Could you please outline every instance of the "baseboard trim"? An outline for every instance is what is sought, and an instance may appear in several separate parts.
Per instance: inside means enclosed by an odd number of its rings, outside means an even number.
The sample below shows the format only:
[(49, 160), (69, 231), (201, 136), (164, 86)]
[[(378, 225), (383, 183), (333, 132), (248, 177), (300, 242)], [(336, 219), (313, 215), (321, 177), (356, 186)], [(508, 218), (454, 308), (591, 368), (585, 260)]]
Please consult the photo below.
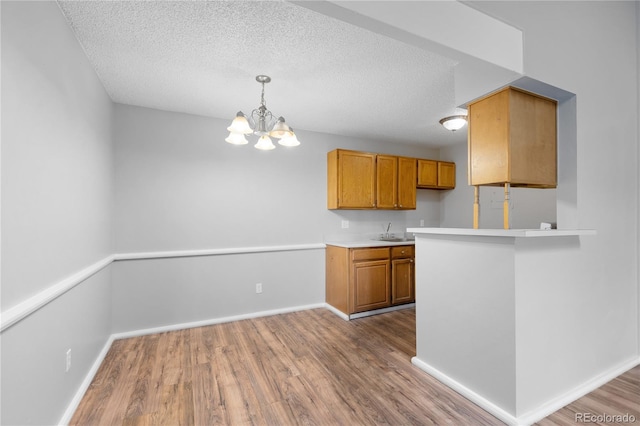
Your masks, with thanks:
[(535, 423), (582, 397), (593, 391), (615, 378), (640, 364), (640, 358), (634, 357), (608, 370), (566, 393), (549, 401), (536, 409), (528, 412), (518, 417), (521, 423), (525, 425), (530, 425)]
[(331, 305), (327, 303), (326, 308), (344, 320), (348, 321), (351, 320), (385, 313), (399, 310), (411, 308), (415, 307), (415, 303), (411, 303), (400, 305), (384, 308), (352, 314), (347, 314), (343, 312)]
[(71, 420), (83, 397), (89, 387), (99, 368), (106, 356), (114, 340), (113, 336), (110, 336), (107, 340), (101, 351), (98, 355), (92, 366), (78, 389), (59, 422), (59, 425), (68, 425)]
[(393, 306), (369, 311), (361, 312), (349, 315), (349, 320), (351, 320), (366, 317), (395, 311), (399, 310), (412, 308), (415, 307), (415, 303), (408, 303), (401, 305)]
[(455, 391), (507, 424), (513, 426), (521, 426), (517, 418), (506, 411), (445, 374), (437, 369), (426, 363), (414, 356), (411, 360), (412, 364), (424, 371)]
[(344, 320), (347, 321), (349, 321), (349, 315), (339, 310), (333, 306), (327, 303), (325, 305), (326, 309), (327, 309)]
[(112, 335), (114, 340), (160, 333), (193, 328), (230, 322), (256, 318), (307, 310), (326, 307), (325, 303), (314, 304), (298, 306), (244, 314), (185, 323), (176, 324), (126, 332), (116, 333)]
[(507, 424), (514, 426), (528, 426), (533, 424), (600, 387), (611, 380), (640, 364), (640, 358), (634, 357), (607, 371), (589, 380), (583, 384), (560, 396), (549, 401), (536, 409), (516, 417), (506, 411), (430, 365), (414, 356), (411, 361), (414, 365), (427, 373)]

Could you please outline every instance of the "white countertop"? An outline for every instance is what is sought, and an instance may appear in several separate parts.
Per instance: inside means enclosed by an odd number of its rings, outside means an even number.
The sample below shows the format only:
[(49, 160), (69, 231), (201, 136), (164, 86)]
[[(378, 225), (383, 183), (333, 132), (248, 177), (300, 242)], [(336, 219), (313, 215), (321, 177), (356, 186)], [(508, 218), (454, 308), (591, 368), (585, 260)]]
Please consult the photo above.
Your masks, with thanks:
[(511, 229), (507, 230), (501, 229), (482, 229), (460, 228), (408, 228), (406, 232), (415, 234), (416, 236), (427, 235), (446, 235), (469, 236), (511, 237), (548, 237), (571, 236), (575, 236), (596, 235), (596, 231), (587, 229), (553, 229), (549, 230), (531, 229)]
[(408, 245), (415, 245), (415, 240), (399, 241), (401, 242), (391, 241), (383, 241), (371, 239), (357, 239), (359, 240), (347, 241), (326, 241), (325, 244), (328, 245), (347, 248), (354, 248), (377, 247), (399, 246)]

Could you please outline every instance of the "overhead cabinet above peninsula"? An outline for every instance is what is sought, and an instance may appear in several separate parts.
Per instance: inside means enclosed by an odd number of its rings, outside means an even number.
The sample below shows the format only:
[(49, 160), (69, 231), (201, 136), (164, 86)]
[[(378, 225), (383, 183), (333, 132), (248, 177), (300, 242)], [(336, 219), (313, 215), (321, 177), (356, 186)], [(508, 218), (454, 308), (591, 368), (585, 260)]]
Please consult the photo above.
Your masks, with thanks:
[(506, 87), (468, 104), (468, 174), (469, 184), (474, 186), (473, 227), (478, 229), (480, 208), (479, 187), (485, 185), (504, 187), (503, 217), (504, 229), (510, 229), (510, 187), (541, 188), (557, 188), (557, 132), (556, 101), (536, 94), (512, 87)]
[[(450, 177), (445, 185), (439, 187), (439, 169), (437, 165), (441, 162), (406, 157), (338, 149), (327, 153), (327, 203), (328, 209), (374, 209), (405, 210), (416, 209), (416, 188), (441, 189), (453, 189), (455, 185), (455, 163), (449, 163), (448, 174), (453, 166), (453, 181)], [(422, 161), (432, 161), (436, 166), (436, 177), (433, 184), (421, 185), (419, 176), (420, 170), (417, 164)]]
[(512, 187), (553, 188), (557, 187), (556, 112), (556, 101), (512, 87), (508, 87), (468, 104), (469, 133), (468, 138), (469, 160), (469, 185), (499, 185), (508, 184)]

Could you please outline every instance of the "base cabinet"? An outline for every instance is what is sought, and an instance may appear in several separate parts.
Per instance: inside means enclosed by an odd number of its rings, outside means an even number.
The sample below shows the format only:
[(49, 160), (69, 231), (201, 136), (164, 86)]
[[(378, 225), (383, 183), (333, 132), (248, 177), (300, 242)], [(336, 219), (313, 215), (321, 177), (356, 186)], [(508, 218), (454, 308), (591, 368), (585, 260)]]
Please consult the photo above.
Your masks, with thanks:
[(398, 259), (392, 261), (392, 291), (391, 302), (393, 305), (407, 303), (415, 302), (414, 264), (413, 259)]
[(391, 267), (389, 260), (379, 260), (375, 261), (354, 262), (352, 269), (353, 276), (351, 313), (359, 312), (387, 307), (390, 303), (390, 279), (389, 279)]
[(326, 302), (347, 315), (408, 303), (415, 302), (415, 283), (414, 250), (413, 245), (364, 248), (348, 248), (328, 245), (326, 251)]

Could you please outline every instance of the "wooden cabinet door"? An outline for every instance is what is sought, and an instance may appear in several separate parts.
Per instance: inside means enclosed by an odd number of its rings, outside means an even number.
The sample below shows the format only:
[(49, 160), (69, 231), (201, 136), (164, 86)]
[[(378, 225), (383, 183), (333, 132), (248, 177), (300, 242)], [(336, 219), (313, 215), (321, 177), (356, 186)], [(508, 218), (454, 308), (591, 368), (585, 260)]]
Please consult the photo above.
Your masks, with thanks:
[(382, 155), (377, 155), (376, 170), (376, 192), (377, 194), (376, 207), (380, 209), (391, 209), (398, 208), (398, 158), (394, 156)]
[(375, 207), (375, 183), (376, 155), (370, 153), (346, 151), (340, 151), (338, 154), (338, 208), (371, 208)]
[(398, 160), (398, 175), (397, 204), (399, 209), (416, 209), (417, 160), (415, 158), (399, 157)]
[(451, 189), (455, 188), (456, 180), (456, 174), (455, 163), (449, 162), (440, 162), (439, 160), (438, 164), (438, 187), (445, 189)]
[(388, 260), (379, 260), (375, 261), (359, 262), (353, 264), (352, 275), (352, 283), (351, 312), (353, 313), (388, 307), (390, 304), (390, 274), (391, 262)]
[(413, 302), (415, 301), (414, 262), (413, 258), (405, 258), (392, 260), (392, 293), (391, 304), (399, 304)]
[(418, 171), (417, 182), (417, 187), (424, 188), (436, 188), (438, 184), (438, 162), (434, 160), (429, 160), (419, 159), (417, 162)]
[(468, 165), (470, 185), (501, 185), (508, 182), (515, 187), (552, 188), (557, 187), (557, 122), (556, 101), (513, 87), (507, 87), (468, 104)]

